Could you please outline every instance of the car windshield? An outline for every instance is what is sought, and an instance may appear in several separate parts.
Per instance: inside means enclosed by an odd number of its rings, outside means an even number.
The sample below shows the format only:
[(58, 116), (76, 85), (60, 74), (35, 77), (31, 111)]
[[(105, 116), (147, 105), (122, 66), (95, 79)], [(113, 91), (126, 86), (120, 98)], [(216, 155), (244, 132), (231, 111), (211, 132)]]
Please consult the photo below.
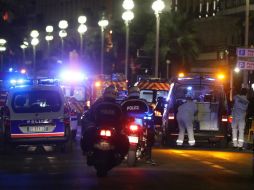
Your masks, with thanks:
[(60, 110), (61, 106), (61, 99), (59, 93), (55, 91), (21, 91), (23, 92), (18, 92), (14, 94), (12, 101), (12, 107), (15, 113), (33, 113), (35, 112), (37, 113), (48, 112), (57, 112)]
[(181, 99), (186, 99), (186, 94), (188, 94), (195, 100), (199, 102), (208, 102), (215, 101), (213, 102), (219, 101), (222, 97), (223, 99), (223, 91), (222, 87), (218, 86), (206, 85), (181, 85), (176, 89), (175, 94), (175, 98), (176, 100)]
[(168, 91), (157, 91), (156, 94), (156, 101), (158, 97), (162, 97), (166, 99), (168, 95)]
[(153, 91), (151, 90), (141, 90), (140, 94), (140, 98), (145, 99), (147, 102), (152, 103), (153, 101)]

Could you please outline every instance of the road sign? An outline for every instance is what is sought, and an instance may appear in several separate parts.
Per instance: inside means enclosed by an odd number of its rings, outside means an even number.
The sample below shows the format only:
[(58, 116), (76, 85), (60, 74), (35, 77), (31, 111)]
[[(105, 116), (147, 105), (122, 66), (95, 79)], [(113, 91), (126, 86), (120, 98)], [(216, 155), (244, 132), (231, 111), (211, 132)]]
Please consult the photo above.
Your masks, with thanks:
[(247, 48), (237, 48), (237, 57), (243, 57), (250, 58), (254, 58), (254, 49), (252, 48), (253, 49)]
[(254, 62), (250, 61), (238, 60), (237, 63), (237, 67), (242, 70), (254, 70)]

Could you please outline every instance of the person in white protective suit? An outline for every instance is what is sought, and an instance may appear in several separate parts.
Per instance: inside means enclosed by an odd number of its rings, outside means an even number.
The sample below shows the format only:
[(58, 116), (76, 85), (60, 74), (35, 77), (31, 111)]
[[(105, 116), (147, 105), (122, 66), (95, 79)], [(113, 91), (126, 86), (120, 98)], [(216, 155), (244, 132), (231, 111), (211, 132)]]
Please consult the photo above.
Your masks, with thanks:
[[(246, 111), (248, 107), (249, 102), (247, 99), (247, 90), (246, 88), (242, 88), (240, 94), (235, 96), (234, 99), (234, 103), (232, 113), (233, 120), (232, 121), (232, 135), (233, 147), (242, 149), (243, 148), (244, 140), (244, 136), (245, 124)], [(239, 132), (239, 136), (238, 134)]]
[(179, 146), (183, 145), (185, 132), (185, 128), (187, 130), (188, 138), (188, 142), (190, 146), (195, 146), (194, 131), (193, 127), (194, 117), (197, 113), (197, 105), (192, 100), (192, 94), (188, 93), (186, 95), (186, 102), (179, 106), (178, 109), (177, 115), (177, 119), (179, 130), (178, 138), (176, 142), (177, 144), (177, 146)]

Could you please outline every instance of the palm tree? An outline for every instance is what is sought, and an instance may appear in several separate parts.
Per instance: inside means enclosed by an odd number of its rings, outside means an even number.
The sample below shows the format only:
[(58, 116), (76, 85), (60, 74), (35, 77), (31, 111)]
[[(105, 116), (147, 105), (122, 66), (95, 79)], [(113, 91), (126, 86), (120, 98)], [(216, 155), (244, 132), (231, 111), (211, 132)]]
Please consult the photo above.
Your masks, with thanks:
[[(199, 52), (198, 42), (195, 33), (195, 29), (194, 24), (185, 14), (181, 13), (174, 12), (170, 13), (168, 12), (161, 15), (160, 40), (160, 61), (163, 62), (167, 59), (171, 60), (171, 63), (176, 67), (182, 67), (186, 69), (189, 67), (192, 62), (197, 56)], [(144, 48), (148, 52), (152, 53), (155, 47), (155, 31), (151, 31), (153, 32), (148, 33)]]

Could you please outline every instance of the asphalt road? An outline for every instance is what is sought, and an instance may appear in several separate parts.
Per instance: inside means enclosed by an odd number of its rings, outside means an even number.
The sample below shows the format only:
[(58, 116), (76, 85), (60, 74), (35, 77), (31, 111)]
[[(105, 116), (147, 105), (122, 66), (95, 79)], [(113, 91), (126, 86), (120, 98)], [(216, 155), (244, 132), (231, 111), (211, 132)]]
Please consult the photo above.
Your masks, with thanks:
[(92, 189), (90, 190), (113, 189), (126, 190), (169, 189), (208, 190), (216, 189), (231, 190), (235, 189), (240, 190), (254, 189), (254, 180), (252, 172), (252, 162), (253, 156), (251, 152), (231, 152), (228, 150), (221, 151), (215, 150), (210, 150), (207, 148), (181, 149), (155, 148), (153, 152), (157, 165), (155, 166), (148, 165), (142, 161), (139, 161), (138, 166), (134, 168), (128, 168), (124, 161), (121, 165), (111, 170), (106, 178), (97, 178), (95, 170), (91, 167), (86, 166), (85, 158), (82, 156), (78, 141), (77, 140), (73, 153), (67, 154), (58, 152), (51, 147), (45, 147), (45, 150), (34, 147), (19, 147), (13, 155), (0, 155), (0, 190), (23, 189), (31, 189), (35, 190), (40, 189), (48, 190), (52, 189), (56, 190), (69, 189)]

